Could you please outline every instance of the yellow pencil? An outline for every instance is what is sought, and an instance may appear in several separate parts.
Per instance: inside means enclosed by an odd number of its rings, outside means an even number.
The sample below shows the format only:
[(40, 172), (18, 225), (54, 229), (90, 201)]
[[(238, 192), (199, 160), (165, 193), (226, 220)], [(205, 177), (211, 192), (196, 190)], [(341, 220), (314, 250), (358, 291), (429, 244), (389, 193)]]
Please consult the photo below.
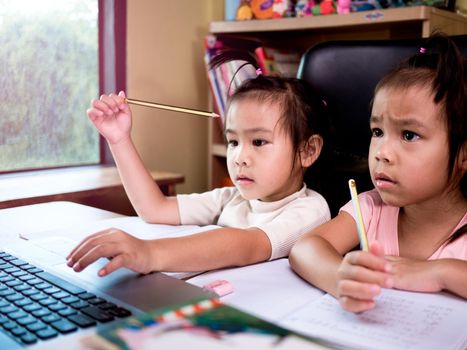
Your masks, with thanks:
[(358, 232), (360, 241), (360, 246), (363, 251), (368, 251), (368, 243), (365, 229), (362, 215), (359, 202), (358, 197), (355, 180), (351, 179), (348, 182), (349, 187), (355, 214), (355, 218), (357, 225)]
[(126, 103), (131, 104), (154, 108), (162, 109), (167, 110), (178, 112), (187, 113), (206, 117), (213, 118), (219, 117), (219, 115), (213, 112), (209, 112), (192, 109), (181, 107), (173, 106), (169, 105), (143, 101), (139, 100), (126, 98), (125, 101)]

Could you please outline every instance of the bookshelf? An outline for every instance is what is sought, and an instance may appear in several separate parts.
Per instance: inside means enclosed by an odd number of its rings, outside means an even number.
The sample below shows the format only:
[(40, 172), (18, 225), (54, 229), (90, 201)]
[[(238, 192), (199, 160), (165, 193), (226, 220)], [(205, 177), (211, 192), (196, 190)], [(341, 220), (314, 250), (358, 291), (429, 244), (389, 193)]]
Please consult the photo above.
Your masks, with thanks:
[[(211, 22), (209, 30), (211, 34), (219, 34), (260, 40), (266, 46), (282, 49), (295, 49), (303, 52), (316, 43), (329, 40), (376, 39), (395, 39), (428, 37), (433, 30), (438, 29), (450, 35), (467, 34), (467, 17), (454, 13), (432, 7), (422, 6), (349, 13), (345, 15), (334, 15), (294, 18), (242, 21), (223, 21)], [(208, 181), (210, 188), (223, 187), (224, 180), (228, 175), (225, 162), (226, 147), (223, 140), (223, 135), (218, 121), (212, 119), (208, 131), (208, 149), (209, 153), (208, 164)]]

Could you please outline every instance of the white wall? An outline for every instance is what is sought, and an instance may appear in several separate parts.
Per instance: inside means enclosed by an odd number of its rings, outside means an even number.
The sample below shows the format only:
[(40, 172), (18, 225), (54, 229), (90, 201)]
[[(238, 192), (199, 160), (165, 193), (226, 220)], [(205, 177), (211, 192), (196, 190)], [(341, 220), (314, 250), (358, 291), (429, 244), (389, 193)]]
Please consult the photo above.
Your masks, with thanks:
[[(209, 109), (208, 104), (208, 88), (203, 57), (204, 53), (203, 40), (208, 31), (210, 21), (223, 19), (223, 0), (127, 0), (127, 96), (133, 98), (205, 110)], [(135, 106), (132, 107), (134, 119), (133, 130), (133, 138), (146, 166), (152, 170), (161, 170), (185, 174), (185, 184), (177, 186), (177, 193), (201, 192), (207, 190), (207, 119), (190, 115)]]

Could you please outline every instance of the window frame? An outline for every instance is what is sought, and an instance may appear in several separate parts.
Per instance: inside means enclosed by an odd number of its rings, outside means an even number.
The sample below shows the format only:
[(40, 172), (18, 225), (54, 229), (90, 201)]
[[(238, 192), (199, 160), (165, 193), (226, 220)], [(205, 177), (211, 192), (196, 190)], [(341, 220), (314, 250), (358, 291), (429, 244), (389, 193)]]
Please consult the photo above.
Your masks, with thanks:
[[(103, 94), (122, 90), (126, 92), (126, 67), (127, 23), (127, 0), (98, 0), (98, 74), (99, 84), (98, 88), (99, 94), (96, 98)], [(21, 169), (0, 172), (0, 178), (8, 176), (32, 174), (45, 171), (50, 172), (71, 169), (75, 169), (100, 166), (111, 166), (116, 165), (114, 161), (109, 148), (104, 138), (99, 134), (99, 162), (95, 164), (74, 164), (51, 167), (44, 167)]]

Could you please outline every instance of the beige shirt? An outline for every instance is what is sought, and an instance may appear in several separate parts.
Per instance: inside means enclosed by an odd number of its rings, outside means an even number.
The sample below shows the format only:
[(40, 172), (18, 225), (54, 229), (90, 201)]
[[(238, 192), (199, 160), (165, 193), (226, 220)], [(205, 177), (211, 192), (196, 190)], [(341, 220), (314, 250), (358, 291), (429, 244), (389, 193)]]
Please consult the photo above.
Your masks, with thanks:
[(214, 224), (225, 227), (244, 228), (258, 228), (265, 232), (270, 241), (272, 249), (270, 260), (287, 256), (292, 246), (303, 234), (330, 219), (330, 212), (326, 200), (318, 193), (308, 188), (304, 185), (301, 190), (281, 200), (273, 202), (265, 202), (258, 200), (245, 200), (235, 187), (226, 187), (199, 194), (177, 195), (181, 221), (182, 225), (207, 225)]

